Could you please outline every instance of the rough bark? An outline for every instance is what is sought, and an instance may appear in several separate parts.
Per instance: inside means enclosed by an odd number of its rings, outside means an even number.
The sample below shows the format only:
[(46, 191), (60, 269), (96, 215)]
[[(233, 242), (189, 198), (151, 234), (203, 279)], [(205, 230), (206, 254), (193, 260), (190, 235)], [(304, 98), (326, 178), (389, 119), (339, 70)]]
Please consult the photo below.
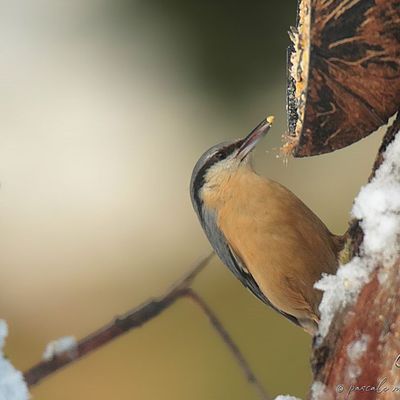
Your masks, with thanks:
[[(400, 315), (399, 311), (400, 297), (400, 253), (398, 259), (391, 268), (384, 269), (390, 274), (382, 285), (378, 278), (382, 265), (377, 265), (368, 284), (364, 286), (355, 303), (348, 306), (337, 313), (328, 334), (320, 344), (316, 341), (313, 351), (312, 362), (314, 381), (322, 383), (325, 387), (324, 391), (314, 395), (314, 399), (335, 399), (370, 400), (374, 399), (387, 400), (400, 398), (400, 362), (398, 358), (400, 351)], [(399, 115), (393, 125), (388, 129), (378, 153), (370, 180), (382, 162), (384, 151), (400, 129), (400, 117)], [(348, 234), (348, 239), (352, 256), (359, 254), (360, 247), (364, 235), (357, 221), (353, 221)], [(348, 350), (352, 343), (361, 339), (366, 334), (368, 338), (367, 346), (360, 359), (354, 360), (349, 357)]]
[(400, 0), (300, 0), (299, 4), (298, 23), (293, 35), (295, 45), (289, 48), (290, 75), (288, 86), (288, 107), (289, 131), (287, 148), (296, 157), (305, 157), (337, 150), (365, 137), (387, 122), (389, 118), (397, 112), (400, 95), (400, 37), (399, 33), (400, 19)]
[[(387, 131), (377, 155), (370, 178), (371, 181), (383, 160), (385, 151), (400, 130), (400, 39), (400, 0), (299, 0), (297, 28), (292, 29), (293, 46), (289, 50), (288, 116), (289, 132), (284, 149), (297, 157), (310, 156), (333, 151), (349, 145), (373, 132), (398, 111), (397, 118)], [(384, 264), (377, 259), (368, 280), (352, 304), (348, 304), (337, 311), (326, 336), (314, 338), (312, 364), (314, 380), (309, 396), (314, 400), (349, 399), (376, 399), (387, 400), (400, 398), (400, 271), (400, 253), (390, 267), (385, 266), (386, 280), (379, 279)], [(346, 244), (341, 255), (341, 262), (345, 263), (358, 255), (363, 260), (362, 247), (364, 236), (360, 221), (352, 220), (345, 236)], [(352, 352), (353, 346), (362, 344), (362, 351)]]

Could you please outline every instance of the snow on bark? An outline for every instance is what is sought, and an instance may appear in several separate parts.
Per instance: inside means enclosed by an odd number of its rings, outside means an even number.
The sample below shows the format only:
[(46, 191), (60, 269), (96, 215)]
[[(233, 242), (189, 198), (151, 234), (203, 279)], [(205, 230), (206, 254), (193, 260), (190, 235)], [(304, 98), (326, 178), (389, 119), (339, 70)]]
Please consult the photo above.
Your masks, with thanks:
[(340, 266), (336, 276), (324, 276), (315, 286), (325, 292), (320, 307), (321, 317), (320, 336), (314, 340), (312, 363), (314, 378), (313, 389), (316, 385), (325, 389), (320, 392), (312, 390), (310, 396), (312, 400), (346, 399), (357, 400), (393, 400), (399, 398), (400, 388), (398, 381), (400, 370), (400, 316), (398, 306), (400, 299), (400, 115), (386, 133), (374, 167), (373, 175), (369, 183), (362, 188), (354, 203), (352, 215), (357, 221), (349, 232), (350, 251), (354, 256), (347, 264)]
[(16, 370), (9, 360), (4, 355), (3, 349), (8, 332), (8, 328), (7, 324), (4, 320), (0, 320), (0, 400), (25, 400), (29, 399), (29, 392), (26, 384), (20, 371)]

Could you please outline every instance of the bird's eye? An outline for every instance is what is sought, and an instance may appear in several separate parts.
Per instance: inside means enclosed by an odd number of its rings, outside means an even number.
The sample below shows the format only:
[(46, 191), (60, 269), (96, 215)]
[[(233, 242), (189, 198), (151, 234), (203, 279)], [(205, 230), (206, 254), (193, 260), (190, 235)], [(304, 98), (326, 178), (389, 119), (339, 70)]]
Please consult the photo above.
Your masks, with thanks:
[(223, 154), (219, 151), (215, 153), (212, 157), (215, 161), (216, 162), (220, 161), (223, 157)]
[(216, 153), (216, 157), (218, 161), (219, 159), (219, 161), (224, 159), (228, 156), (227, 155), (228, 152), (226, 148), (224, 148), (220, 150)]

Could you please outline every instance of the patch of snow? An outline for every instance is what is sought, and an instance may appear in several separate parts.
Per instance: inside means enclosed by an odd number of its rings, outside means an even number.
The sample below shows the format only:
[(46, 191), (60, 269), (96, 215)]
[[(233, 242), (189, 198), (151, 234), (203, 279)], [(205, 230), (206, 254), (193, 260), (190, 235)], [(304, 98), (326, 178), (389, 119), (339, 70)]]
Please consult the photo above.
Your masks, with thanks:
[[(377, 170), (373, 179), (361, 189), (354, 202), (352, 213), (352, 217), (357, 218), (364, 233), (364, 239), (360, 249), (360, 257), (355, 257), (348, 263), (339, 267), (336, 275), (324, 274), (320, 281), (315, 284), (316, 288), (324, 292), (319, 308), (321, 316), (319, 327), (320, 340), (327, 334), (333, 317), (338, 309), (355, 300), (361, 289), (369, 280), (371, 272), (379, 265), (389, 269), (399, 255), (400, 249), (400, 132), (387, 148), (383, 156), (384, 160)], [(381, 284), (385, 282), (386, 276), (384, 269), (379, 275), (379, 280)]]
[(355, 257), (348, 263), (339, 267), (336, 275), (324, 274), (321, 280), (313, 286), (324, 292), (319, 308), (321, 316), (319, 327), (319, 334), (322, 338), (327, 334), (333, 317), (338, 309), (355, 300), (361, 288), (368, 282), (370, 273), (375, 265), (367, 265), (361, 257)]
[(360, 339), (356, 340), (349, 344), (347, 348), (347, 352), (349, 359), (353, 362), (357, 362), (363, 355), (367, 349), (370, 338), (367, 334), (363, 334)]
[(322, 382), (316, 381), (312, 383), (311, 390), (311, 400), (321, 400), (326, 398), (326, 387)]
[(371, 182), (362, 188), (355, 201), (352, 212), (353, 216), (360, 220), (360, 224), (364, 234), (362, 249), (365, 255), (374, 258), (377, 262), (381, 263), (385, 266), (391, 266), (395, 261), (398, 256), (400, 248), (399, 242), (400, 236), (400, 133), (388, 147), (384, 155), (384, 161), (376, 172), (374, 177)]
[(347, 346), (347, 354), (349, 358), (350, 362), (347, 372), (351, 380), (357, 379), (361, 372), (360, 368), (357, 364), (360, 359), (366, 351), (368, 347), (368, 345), (370, 338), (368, 335), (364, 334), (359, 339), (352, 342)]
[(3, 350), (5, 339), (8, 334), (8, 328), (7, 324), (4, 320), (0, 320), (0, 400), (28, 400), (30, 396), (27, 386), (20, 371), (16, 370), (9, 360), (5, 358)]
[(77, 347), (77, 340), (72, 336), (65, 336), (49, 343), (48, 343), (42, 356), (42, 360), (48, 361), (52, 359), (56, 356), (62, 353), (67, 352), (71, 352), (71, 353), (75, 351)]

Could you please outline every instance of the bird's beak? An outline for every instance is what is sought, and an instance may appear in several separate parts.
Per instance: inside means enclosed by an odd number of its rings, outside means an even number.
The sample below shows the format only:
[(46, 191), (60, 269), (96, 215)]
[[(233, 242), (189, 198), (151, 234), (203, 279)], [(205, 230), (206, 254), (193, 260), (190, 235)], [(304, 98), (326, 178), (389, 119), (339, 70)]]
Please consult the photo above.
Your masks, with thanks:
[(257, 144), (267, 133), (272, 125), (274, 118), (273, 116), (270, 116), (265, 119), (248, 135), (244, 138), (237, 154), (236, 157), (242, 160), (254, 149)]

